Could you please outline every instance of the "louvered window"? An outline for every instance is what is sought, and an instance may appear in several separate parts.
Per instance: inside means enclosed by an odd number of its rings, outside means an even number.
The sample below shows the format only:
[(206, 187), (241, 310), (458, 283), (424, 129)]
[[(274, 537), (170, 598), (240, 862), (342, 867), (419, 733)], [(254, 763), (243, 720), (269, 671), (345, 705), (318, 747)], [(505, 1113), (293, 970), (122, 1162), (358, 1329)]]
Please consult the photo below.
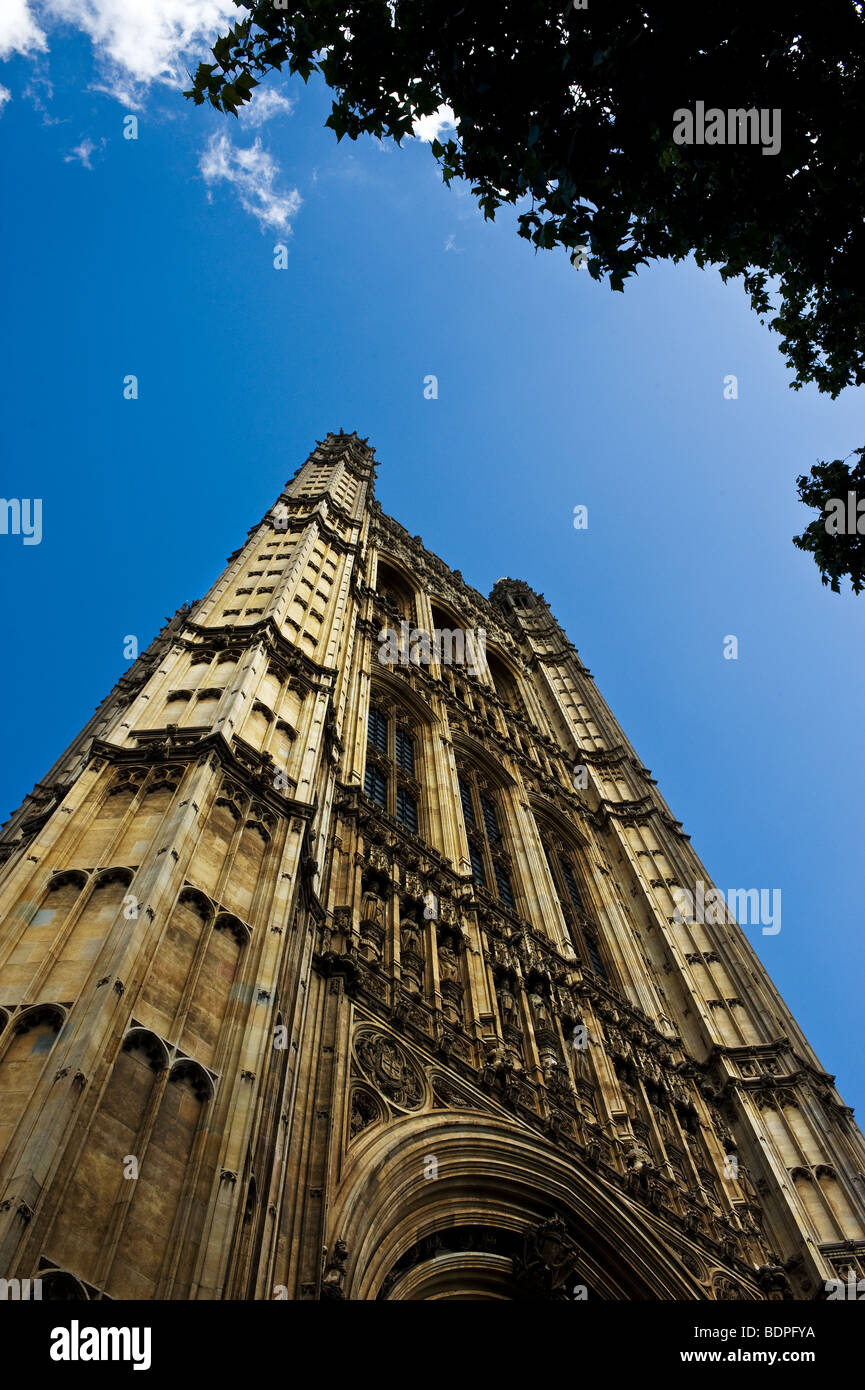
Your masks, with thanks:
[(396, 794), (396, 812), (397, 820), (411, 830), (416, 833), (418, 829), (417, 804), (413, 796), (404, 788), (398, 786)]
[(494, 863), (495, 875), (499, 898), (509, 907), (513, 909), (515, 905), (510, 877), (504, 867), (497, 863)]
[(387, 753), (387, 719), (381, 711), (374, 706), (370, 708), (368, 723), (368, 742), (374, 746), (377, 750), (383, 753)]
[(401, 729), (397, 729), (395, 739), (396, 763), (401, 770), (411, 776), (415, 775), (415, 751), (413, 738)]
[(378, 768), (368, 766), (366, 770), (364, 787), (366, 795), (386, 809), (387, 799), (387, 780)]
[(463, 812), (466, 823), (472, 826), (476, 825), (471, 789), (464, 779), (460, 777), (459, 782), (459, 789)]
[(482, 854), (478, 846), (469, 841), (469, 856), (474, 876), (481, 886), (486, 887), (486, 876)]
[(587, 934), (585, 940), (592, 968), (595, 973), (603, 979), (607, 979), (607, 973), (599, 953), (597, 945), (593, 938)]
[(494, 843), (501, 839), (501, 833), (499, 827), (495, 805), (485, 797), (481, 796), (481, 807), (485, 826), (489, 840)]
[(579, 911), (583, 911), (583, 905), (574, 874), (570, 864), (567, 859), (562, 858), (560, 861), (564, 880), (569, 896), (574, 907)]

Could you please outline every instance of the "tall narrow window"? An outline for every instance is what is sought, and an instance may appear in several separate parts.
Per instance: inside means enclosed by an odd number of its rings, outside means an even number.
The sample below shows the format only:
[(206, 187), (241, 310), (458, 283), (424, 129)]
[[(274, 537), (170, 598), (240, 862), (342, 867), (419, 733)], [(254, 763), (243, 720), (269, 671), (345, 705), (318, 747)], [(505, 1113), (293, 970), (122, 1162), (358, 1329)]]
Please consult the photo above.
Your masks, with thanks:
[(398, 785), (396, 792), (396, 817), (399, 822), (405, 825), (415, 833), (418, 829), (417, 802), (413, 795), (405, 788)]
[(515, 908), (515, 904), (510, 877), (506, 869), (499, 863), (495, 861), (494, 866), (496, 882), (500, 899), (510, 908)]
[(383, 753), (387, 753), (387, 720), (383, 712), (373, 705), (369, 711), (368, 730), (368, 742)]
[(379, 769), (367, 766), (365, 778), (365, 791), (367, 795), (381, 806), (387, 808), (387, 781)]
[(572, 868), (569, 862), (566, 858), (562, 857), (560, 861), (563, 877), (567, 891), (573, 906), (579, 911), (583, 911), (583, 904)]
[(469, 854), (473, 875), (477, 879), (481, 886), (486, 887), (486, 877), (483, 854), (477, 844), (470, 839), (469, 842)]
[(609, 980), (609, 975), (603, 960), (597, 938), (589, 924), (591, 919), (572, 859), (564, 852), (561, 844), (554, 849), (543, 841), (543, 846), (552, 879), (565, 916), (576, 953), (583, 963), (602, 979)]
[(414, 740), (403, 729), (397, 728), (395, 738), (396, 765), (404, 772), (413, 777), (415, 772)]
[(477, 775), (471, 768), (460, 772), (458, 783), (468, 842), (469, 856), (473, 876), (479, 886), (492, 889), (507, 908), (517, 910), (508, 856), (505, 850), (500, 818), (500, 810), (492, 794), (478, 782)]
[(403, 715), (397, 727), (396, 716), (373, 704), (370, 708), (367, 727), (367, 752), (364, 785), (365, 794), (413, 833), (419, 833), (419, 786), (416, 780), (417, 764), (416, 741), (411, 733), (403, 724)]
[(483, 819), (487, 834), (491, 842), (498, 842), (501, 838), (501, 833), (499, 828), (495, 805), (485, 796), (481, 795), (480, 800)]
[(597, 944), (591, 935), (586, 932), (585, 937), (586, 946), (593, 971), (603, 979), (608, 979), (606, 970), (598, 949)]

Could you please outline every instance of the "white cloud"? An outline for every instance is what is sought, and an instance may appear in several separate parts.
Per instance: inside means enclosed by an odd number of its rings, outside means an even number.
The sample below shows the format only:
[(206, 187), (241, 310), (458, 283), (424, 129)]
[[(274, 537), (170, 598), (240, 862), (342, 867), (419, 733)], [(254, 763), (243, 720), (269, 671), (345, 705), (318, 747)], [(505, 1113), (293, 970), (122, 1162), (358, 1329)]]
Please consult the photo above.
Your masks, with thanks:
[(287, 116), (292, 112), (296, 103), (294, 99), (285, 96), (271, 86), (262, 85), (254, 90), (251, 101), (238, 109), (238, 114), (241, 124), (252, 127), (259, 127), (274, 117), (280, 114)]
[(262, 231), (273, 230), (286, 234), (290, 233), (292, 220), (299, 210), (302, 200), (297, 188), (282, 193), (275, 187), (280, 166), (263, 147), (258, 136), (250, 148), (235, 147), (226, 134), (215, 134), (211, 138), (200, 162), (201, 173), (209, 187), (223, 182), (233, 186), (243, 208), (258, 219)]
[(68, 155), (64, 156), (64, 162), (79, 161), (87, 170), (92, 170), (93, 166), (91, 161), (93, 153), (103, 148), (105, 143), (104, 138), (98, 146), (86, 136)]
[(5, 87), (0, 84), (0, 112), (1, 112), (6, 103), (11, 99), (11, 92)]
[(8, 57), (13, 53), (25, 54), (44, 50), (46, 46), (45, 36), (40, 30), (28, 5), (28, 0), (4, 0), (0, 9), (0, 59)]
[(429, 143), (440, 138), (443, 132), (450, 130), (456, 131), (456, 123), (453, 111), (448, 105), (441, 105), (434, 114), (416, 117), (413, 122), (413, 134), (422, 141)]
[(157, 81), (176, 86), (187, 83), (187, 68), (204, 56), (217, 36), (245, 13), (230, 0), (3, 0), (0, 9), (0, 58), (13, 52), (24, 53), (47, 48), (45, 31), (58, 23), (69, 24), (88, 35), (107, 74), (111, 94), (127, 94), (130, 83), (146, 84)]

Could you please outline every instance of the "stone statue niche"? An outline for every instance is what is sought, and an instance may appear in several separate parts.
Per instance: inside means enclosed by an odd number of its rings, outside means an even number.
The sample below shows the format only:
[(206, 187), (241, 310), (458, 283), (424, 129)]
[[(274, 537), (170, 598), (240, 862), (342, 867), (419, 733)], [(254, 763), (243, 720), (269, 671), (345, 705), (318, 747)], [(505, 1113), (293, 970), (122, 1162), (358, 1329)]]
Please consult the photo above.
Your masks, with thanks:
[(501, 968), (496, 971), (495, 980), (495, 991), (497, 999), (502, 1031), (502, 1035), (509, 1052), (522, 1059), (522, 1029), (520, 1023), (516, 981), (512, 970)]
[(559, 1039), (554, 1024), (549, 979), (533, 970), (527, 981), (527, 997), (532, 1019), (534, 1035), (542, 1070), (547, 1083), (557, 1070), (560, 1057)]
[(412, 898), (404, 900), (401, 906), (400, 921), (400, 958), (402, 987), (408, 993), (414, 995), (424, 994), (425, 972), (424, 931), (423, 920), (423, 902)]
[(362, 958), (372, 965), (377, 966), (382, 963), (386, 926), (386, 906), (389, 893), (389, 886), (385, 876), (374, 871), (369, 871), (363, 875), (359, 933), (359, 951)]
[(439, 977), (443, 1012), (445, 1020), (455, 1025), (461, 1024), (463, 1019), (463, 989), (460, 956), (462, 943), (457, 933), (448, 927), (440, 926), (437, 939)]
[(588, 1027), (581, 1013), (566, 1014), (561, 1018), (562, 1030), (572, 1058), (574, 1075), (578, 1082), (591, 1084), (593, 1077), (590, 1055), (591, 1039)]

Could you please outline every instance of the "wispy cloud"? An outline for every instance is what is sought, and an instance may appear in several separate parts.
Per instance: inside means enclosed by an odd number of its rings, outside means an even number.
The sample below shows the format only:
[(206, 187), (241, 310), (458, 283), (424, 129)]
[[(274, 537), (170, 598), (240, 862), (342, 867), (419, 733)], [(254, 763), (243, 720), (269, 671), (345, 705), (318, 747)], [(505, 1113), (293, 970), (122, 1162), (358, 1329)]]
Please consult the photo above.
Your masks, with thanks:
[(53, 117), (50, 112), (50, 104), (54, 93), (53, 85), (47, 73), (48, 58), (36, 56), (26, 85), (23, 90), (22, 95), (42, 117), (42, 123), (47, 126), (62, 124), (61, 119)]
[(102, 149), (106, 143), (103, 137), (98, 146), (86, 136), (71, 152), (64, 157), (64, 162), (78, 161), (89, 170), (93, 169), (92, 158), (93, 154)]
[(276, 88), (263, 85), (254, 90), (251, 101), (239, 109), (239, 118), (242, 125), (258, 128), (278, 115), (286, 116), (290, 115), (296, 104), (295, 100), (280, 93)]
[(0, 84), (0, 112), (1, 112), (6, 103), (11, 99), (11, 92), (5, 87)]
[(262, 231), (277, 231), (285, 235), (291, 233), (291, 224), (302, 203), (298, 189), (280, 191), (277, 186), (279, 167), (275, 159), (263, 148), (259, 137), (247, 148), (235, 147), (225, 133), (212, 135), (200, 162), (200, 171), (209, 189), (224, 182), (233, 188), (243, 208), (258, 219)]

